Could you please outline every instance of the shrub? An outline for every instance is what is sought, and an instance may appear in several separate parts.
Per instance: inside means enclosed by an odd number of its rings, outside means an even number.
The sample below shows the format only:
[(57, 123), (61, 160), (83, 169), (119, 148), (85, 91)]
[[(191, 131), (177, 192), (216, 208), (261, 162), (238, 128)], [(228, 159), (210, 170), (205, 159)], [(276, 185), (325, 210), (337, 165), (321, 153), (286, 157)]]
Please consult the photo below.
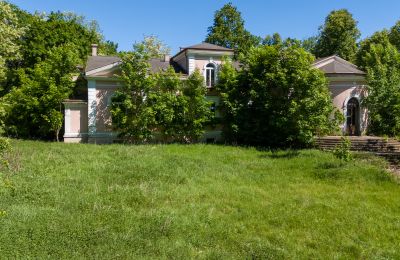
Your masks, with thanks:
[(350, 142), (349, 138), (345, 137), (341, 137), (341, 139), (340, 144), (336, 146), (333, 152), (334, 156), (344, 161), (348, 161), (352, 160), (352, 154), (350, 150), (351, 146), (351, 142)]
[(231, 64), (225, 62), (220, 71), (217, 89), (222, 95), (222, 111), (224, 115), (224, 135), (228, 142), (249, 145), (275, 147), (304, 147), (311, 146), (316, 135), (325, 135), (331, 133), (338, 125), (338, 121), (329, 91), (327, 81), (322, 71), (312, 67), (314, 60), (313, 56), (298, 46), (289, 44), (281, 44), (272, 46), (264, 46), (252, 48), (246, 56), (241, 56), (241, 70), (236, 71)]
[(0, 170), (3, 166), (4, 167), (8, 168), (9, 166), (8, 160), (5, 157), (5, 156), (7, 152), (11, 151), (11, 145), (9, 141), (9, 139), (1, 137), (0, 138)]

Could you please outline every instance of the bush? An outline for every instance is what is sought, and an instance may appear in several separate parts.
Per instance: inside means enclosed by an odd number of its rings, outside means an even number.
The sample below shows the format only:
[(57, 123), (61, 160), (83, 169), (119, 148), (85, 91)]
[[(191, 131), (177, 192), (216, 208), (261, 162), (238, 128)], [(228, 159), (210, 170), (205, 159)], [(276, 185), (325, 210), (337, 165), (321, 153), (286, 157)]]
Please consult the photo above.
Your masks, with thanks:
[(350, 150), (351, 146), (351, 142), (350, 142), (349, 138), (345, 137), (341, 137), (341, 141), (339, 145), (336, 146), (333, 152), (334, 156), (344, 161), (348, 161), (352, 160), (352, 154)]
[(8, 160), (5, 157), (5, 156), (7, 152), (11, 151), (11, 145), (9, 139), (0, 137), (0, 170), (3, 166), (4, 167), (8, 168), (9, 166)]
[(241, 57), (242, 69), (236, 72), (231, 63), (225, 62), (220, 71), (217, 89), (222, 95), (222, 111), (224, 115), (224, 136), (227, 142), (247, 145), (275, 147), (306, 147), (311, 146), (316, 135), (325, 135), (331, 133), (338, 125), (338, 120), (328, 88), (328, 83), (322, 71), (312, 67), (314, 60), (313, 56), (298, 46), (287, 44), (281, 44), (272, 46), (264, 46), (252, 48), (247, 55)]

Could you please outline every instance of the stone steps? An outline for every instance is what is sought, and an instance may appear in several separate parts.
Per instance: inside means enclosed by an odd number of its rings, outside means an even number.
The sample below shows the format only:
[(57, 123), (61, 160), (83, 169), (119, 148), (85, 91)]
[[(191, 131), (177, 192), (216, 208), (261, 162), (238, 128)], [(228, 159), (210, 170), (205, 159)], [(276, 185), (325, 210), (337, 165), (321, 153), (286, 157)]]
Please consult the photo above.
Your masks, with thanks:
[[(400, 142), (394, 139), (389, 139), (377, 137), (367, 137), (364, 136), (360, 137), (349, 137), (351, 144), (350, 150), (355, 151), (371, 152), (378, 156), (383, 157), (391, 163), (398, 165), (400, 164)], [(324, 150), (334, 150), (341, 142), (341, 136), (320, 137), (316, 139), (315, 144), (317, 148)]]

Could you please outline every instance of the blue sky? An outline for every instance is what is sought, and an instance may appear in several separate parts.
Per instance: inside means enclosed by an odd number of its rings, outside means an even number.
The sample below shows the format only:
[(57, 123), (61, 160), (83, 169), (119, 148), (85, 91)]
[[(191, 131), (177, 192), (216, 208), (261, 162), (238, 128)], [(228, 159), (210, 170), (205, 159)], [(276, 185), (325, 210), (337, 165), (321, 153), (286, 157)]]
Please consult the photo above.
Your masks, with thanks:
[[(97, 20), (105, 37), (119, 44), (119, 50), (129, 50), (134, 42), (142, 40), (144, 35), (155, 34), (172, 49), (172, 54), (178, 51), (180, 47), (195, 44), (204, 40), (207, 33), (207, 28), (212, 25), (214, 12), (230, 1), (207, 0), (193, 1), (186, 0), (142, 1), (115, 0), (111, 1), (89, 0), (9, 0), (21, 8), (30, 12), (37, 10), (46, 12), (55, 11), (70, 11), (84, 16), (89, 20)], [(264, 1), (260, 0), (232, 0), (233, 4), (241, 11), (246, 27), (251, 33), (261, 36), (278, 32), (284, 37), (291, 37), (301, 39), (317, 34), (318, 27), (323, 23), (326, 16), (331, 10), (343, 8), (347, 8), (354, 16), (357, 21), (363, 39), (378, 30), (391, 27), (400, 17), (400, 0), (297, 0)]]

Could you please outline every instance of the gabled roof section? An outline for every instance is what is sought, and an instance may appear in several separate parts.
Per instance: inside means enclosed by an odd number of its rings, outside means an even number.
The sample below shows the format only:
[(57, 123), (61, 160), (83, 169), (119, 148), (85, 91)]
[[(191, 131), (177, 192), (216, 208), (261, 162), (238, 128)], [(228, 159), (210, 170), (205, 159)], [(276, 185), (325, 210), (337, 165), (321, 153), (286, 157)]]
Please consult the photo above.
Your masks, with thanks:
[[(85, 69), (85, 73), (87, 76), (92, 75), (96, 75), (97, 73), (107, 71), (116, 67), (119, 66), (122, 60), (116, 56), (90, 56), (87, 61)], [(154, 73), (165, 70), (170, 66), (172, 66), (176, 72), (184, 74), (186, 73), (183, 68), (182, 68), (177, 64), (173, 61), (166, 61), (162, 59), (157, 58), (153, 58), (149, 60), (150, 66), (151, 64), (150, 70)]]
[(186, 47), (180, 49), (188, 49), (203, 50), (207, 50), (224, 51), (234, 51), (233, 49), (227, 48), (213, 44), (208, 43), (204, 42), (202, 42), (202, 43)]
[(343, 59), (336, 55), (332, 55), (334, 56), (331, 56), (319, 59), (314, 62), (313, 67), (317, 68), (321, 70), (326, 74), (335, 74), (356, 75), (365, 75), (366, 73), (362, 71), (355, 65)]
[(85, 72), (93, 71), (94, 70), (104, 67), (121, 62), (121, 60), (119, 57), (115, 56), (89, 56), (87, 62), (85, 69)]
[(233, 55), (234, 51), (235, 50), (228, 48), (227, 48), (213, 44), (212, 44), (204, 42), (201, 43), (186, 47), (181, 47), (179, 52), (172, 57), (172, 59), (173, 59), (177, 57), (181, 54), (189, 50), (200, 51), (208, 51), (232, 53)]

